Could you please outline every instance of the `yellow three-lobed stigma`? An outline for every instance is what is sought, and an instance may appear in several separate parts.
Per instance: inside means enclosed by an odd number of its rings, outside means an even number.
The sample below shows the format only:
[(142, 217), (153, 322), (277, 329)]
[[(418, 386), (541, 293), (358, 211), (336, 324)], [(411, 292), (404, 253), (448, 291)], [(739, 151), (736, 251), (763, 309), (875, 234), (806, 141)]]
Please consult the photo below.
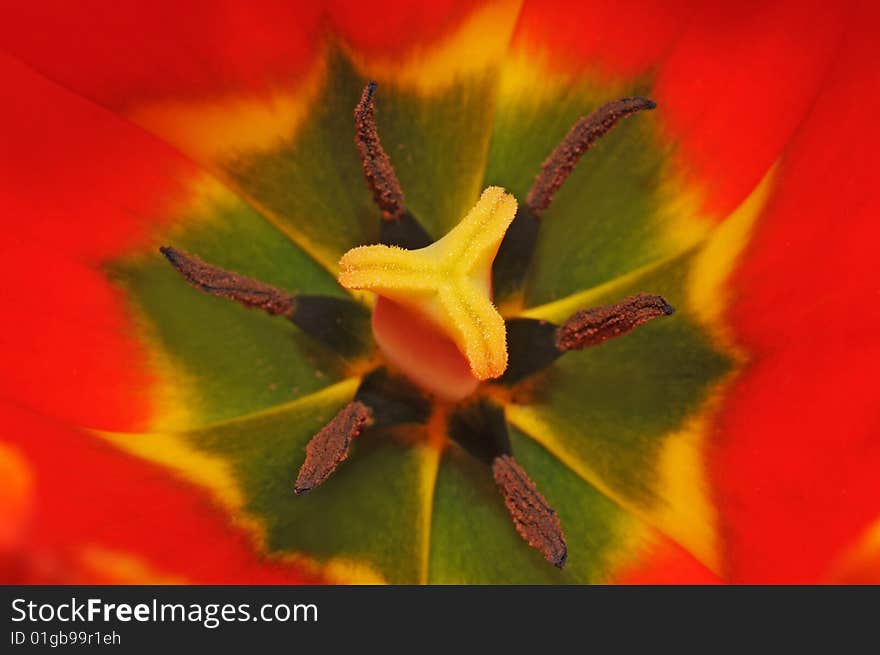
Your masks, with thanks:
[(491, 302), (491, 269), (499, 246), (516, 213), (517, 205), (516, 199), (499, 187), (488, 187), (477, 203), (459, 224), (441, 239), (427, 247), (417, 250), (381, 245), (363, 246), (348, 251), (340, 261), (339, 283), (346, 288), (369, 290), (416, 311), (448, 335), (467, 359), (475, 378), (482, 380), (499, 377), (507, 367), (506, 331), (504, 321)]

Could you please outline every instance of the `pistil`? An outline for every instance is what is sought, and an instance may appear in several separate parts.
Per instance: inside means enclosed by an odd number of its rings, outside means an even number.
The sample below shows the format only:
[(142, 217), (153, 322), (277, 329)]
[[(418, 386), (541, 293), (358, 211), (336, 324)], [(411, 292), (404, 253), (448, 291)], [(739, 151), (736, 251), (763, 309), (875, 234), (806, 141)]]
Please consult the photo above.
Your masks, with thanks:
[[(385, 245), (362, 246), (348, 251), (341, 259), (338, 280), (344, 288), (372, 291), (407, 308), (449, 337), (467, 359), (474, 377), (479, 381), (501, 376), (507, 365), (507, 357), (504, 322), (491, 301), (491, 266), (499, 245), (516, 211), (516, 200), (499, 187), (489, 187), (483, 193), (479, 201), (463, 220), (444, 237), (426, 248), (411, 250)], [(420, 334), (409, 333), (406, 338), (419, 340)], [(419, 373), (419, 369), (406, 370), (415, 378)]]

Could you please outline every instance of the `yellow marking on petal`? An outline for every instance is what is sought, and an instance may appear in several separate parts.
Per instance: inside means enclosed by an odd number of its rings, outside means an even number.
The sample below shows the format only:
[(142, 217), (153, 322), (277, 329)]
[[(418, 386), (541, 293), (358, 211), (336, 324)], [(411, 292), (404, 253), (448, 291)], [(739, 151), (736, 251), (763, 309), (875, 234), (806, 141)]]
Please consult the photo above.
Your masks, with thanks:
[(35, 482), (33, 473), (29, 464), (16, 446), (0, 442), (0, 478), (3, 482), (0, 486), (0, 543), (0, 551), (17, 547), (27, 532), (33, 507)]
[(870, 555), (880, 560), (880, 517), (864, 532), (858, 543), (857, 551), (866, 556)]
[[(622, 498), (612, 489), (588, 466), (575, 456), (569, 452), (547, 421), (531, 406), (508, 404), (505, 411), (507, 420), (525, 434), (533, 439), (554, 455), (571, 470), (610, 499), (618, 503), (621, 507), (628, 508), (632, 507), (630, 503)], [(638, 515), (641, 510), (633, 509), (633, 513)]]
[(597, 570), (603, 571), (602, 577), (594, 582), (601, 584), (606, 583), (611, 584), (617, 580), (620, 572), (625, 570), (644, 555), (657, 540), (657, 531), (642, 519), (630, 513), (624, 513), (611, 528), (613, 535), (610, 540), (614, 547), (605, 549), (603, 553), (601, 566), (596, 566)]
[(864, 530), (859, 537), (836, 558), (828, 573), (825, 583), (834, 584), (877, 584), (880, 579), (880, 516)]
[(272, 150), (280, 143), (293, 137), (308, 115), (311, 105), (317, 97), (326, 74), (326, 57), (319, 56), (312, 70), (291, 90), (291, 86), (269, 89), (262, 93), (250, 93), (191, 99), (170, 99), (152, 100), (130, 107), (126, 113), (131, 120), (166, 140), (201, 163), (211, 166), (241, 151), (255, 152)]
[(331, 584), (381, 585), (389, 584), (384, 576), (370, 564), (361, 560), (347, 557), (332, 557), (325, 560), (317, 560), (310, 556), (297, 552), (273, 556), (273, 559), (282, 563), (299, 569), (316, 577), (320, 576), (327, 582)]
[(338, 584), (371, 585), (387, 585), (388, 582), (383, 575), (370, 565), (364, 562), (347, 558), (338, 557), (327, 560), (321, 567), (321, 572), (330, 582)]
[[(696, 217), (696, 213), (688, 215), (689, 211), (697, 206), (696, 196), (682, 191), (680, 200), (662, 203), (652, 220), (657, 224), (659, 233), (666, 243), (667, 254), (649, 263), (615, 277), (605, 282), (551, 302), (525, 309), (521, 308), (521, 298), (516, 298), (504, 307), (504, 315), (534, 318), (561, 323), (575, 312), (585, 308), (606, 302), (609, 295), (629, 288), (641, 278), (648, 277), (657, 270), (679, 258), (697, 251), (713, 232), (707, 221)], [(661, 195), (672, 197), (675, 186), (671, 181), (662, 184), (670, 188)]]
[(346, 46), (346, 52), (364, 76), (382, 82), (408, 88), (425, 95), (430, 95), (449, 87), (462, 77), (477, 74), (500, 64), (507, 51), (507, 47), (520, 9), (521, 0), (491, 0), (472, 12), (454, 32), (426, 46), (416, 46), (404, 56), (384, 57), (368, 57)]
[(422, 500), (421, 527), (422, 533), (419, 578), (419, 584), (428, 584), (430, 572), (429, 568), (431, 551), (431, 542), (434, 506), (434, 498), (441, 457), (448, 442), (447, 435), (447, 424), (448, 416), (445, 411), (439, 411), (435, 409), (426, 428), (428, 440), (419, 444), (420, 468), (420, 495)]
[(242, 205), (242, 201), (225, 185), (215, 176), (206, 172), (202, 172), (187, 181), (186, 193), (182, 194), (175, 199), (173, 204), (167, 208), (166, 213), (171, 216), (184, 216), (185, 220), (175, 222), (168, 226), (162, 226), (161, 231), (162, 238), (173, 238), (178, 235), (183, 235), (194, 226), (206, 225), (215, 223), (224, 210), (234, 210)]
[(429, 444), (417, 446), (418, 450), (419, 470), (419, 487), (418, 491), (421, 501), (421, 519), (420, 523), (421, 541), (419, 568), (419, 584), (427, 584), (429, 573), (430, 550), (434, 493), (439, 467), (440, 458), (442, 451), (442, 446), (434, 446)]
[(190, 582), (186, 578), (157, 570), (152, 565), (135, 554), (108, 549), (101, 546), (93, 545), (82, 548), (79, 553), (78, 558), (80, 565), (96, 574), (102, 578), (109, 578), (116, 584), (182, 585)]
[(100, 437), (122, 450), (128, 453), (162, 465), (173, 470), (189, 481), (210, 489), (223, 505), (233, 510), (240, 510), (244, 505), (244, 497), (231, 467), (224, 458), (207, 454), (193, 446), (180, 436), (172, 433), (156, 433), (134, 434), (103, 432), (94, 432)]
[(686, 184), (679, 175), (670, 170), (672, 165), (666, 165), (657, 189), (659, 205), (651, 219), (657, 226), (659, 235), (669, 252), (683, 252), (701, 244), (714, 229), (715, 221), (702, 213), (703, 194), (691, 185)]
[(500, 77), (499, 92), (499, 104), (537, 112), (548, 102), (554, 101), (561, 95), (567, 95), (576, 90), (586, 98), (591, 97), (596, 99), (598, 104), (631, 94), (633, 81), (618, 78), (612, 79), (592, 74), (588, 71), (575, 73), (563, 70), (553, 64), (546, 51), (540, 50), (524, 51), (520, 49), (506, 54)]
[(662, 503), (653, 510), (656, 524), (689, 548), (692, 553), (710, 569), (716, 572), (721, 570), (720, 549), (717, 530), (718, 522), (717, 513), (710, 500), (710, 489), (705, 470), (706, 466), (704, 448), (705, 438), (710, 429), (710, 417), (706, 410), (688, 421), (680, 430), (666, 436), (658, 465)]
[(499, 377), (507, 367), (506, 332), (504, 321), (491, 302), (491, 270), (494, 257), (506, 231), (515, 216), (517, 205), (515, 198), (499, 187), (488, 187), (466, 217), (442, 239), (422, 249), (410, 251), (397, 247), (381, 245), (363, 246), (348, 251), (340, 261), (339, 283), (345, 288), (372, 291), (417, 311), (447, 334), (467, 358), (475, 377), (482, 380)]
[(737, 259), (746, 247), (754, 225), (766, 206), (772, 190), (778, 164), (774, 164), (768, 171), (757, 186), (730, 216), (714, 230), (696, 258), (687, 280), (686, 290), (689, 304), (698, 320), (726, 347), (733, 353), (741, 355), (735, 345), (735, 341), (724, 321), (724, 312), (730, 296), (727, 286), (727, 280), (736, 263)]

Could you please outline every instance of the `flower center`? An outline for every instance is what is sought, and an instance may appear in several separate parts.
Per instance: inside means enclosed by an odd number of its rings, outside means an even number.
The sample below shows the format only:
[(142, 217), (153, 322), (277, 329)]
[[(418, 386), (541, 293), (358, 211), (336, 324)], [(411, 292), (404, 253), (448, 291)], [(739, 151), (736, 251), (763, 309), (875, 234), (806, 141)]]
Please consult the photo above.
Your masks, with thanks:
[(298, 328), (348, 359), (370, 352), (369, 331), (383, 354), (382, 362), (367, 358), (372, 370), (361, 376), (354, 398), (310, 440), (292, 492), (301, 496), (323, 484), (349, 455), (351, 443), (365, 431), (410, 424), (432, 425), (489, 468), (519, 534), (555, 566), (564, 567), (568, 551), (558, 517), (513, 455), (505, 418), (504, 393), (477, 392), (485, 380), (510, 387), (551, 365), (567, 351), (583, 349), (623, 335), (642, 324), (675, 311), (659, 296), (639, 293), (613, 305), (581, 310), (560, 325), (529, 318), (502, 318), (493, 303), (493, 294), (510, 299), (522, 290), (543, 213), (582, 155), (622, 118), (655, 105), (645, 98), (626, 98), (606, 104), (578, 121), (545, 161), (523, 205), (501, 187), (489, 187), (459, 224), (435, 243), (408, 208), (392, 165), (380, 142), (374, 116), (375, 83), (368, 84), (355, 110), (355, 139), (368, 185), (382, 214), (379, 244), (355, 247), (340, 258), (338, 282), (347, 289), (366, 290), (377, 294), (371, 318), (356, 299), (294, 294), (211, 264), (173, 247), (161, 247), (162, 254), (189, 283), (208, 294), (226, 297), (293, 322)]

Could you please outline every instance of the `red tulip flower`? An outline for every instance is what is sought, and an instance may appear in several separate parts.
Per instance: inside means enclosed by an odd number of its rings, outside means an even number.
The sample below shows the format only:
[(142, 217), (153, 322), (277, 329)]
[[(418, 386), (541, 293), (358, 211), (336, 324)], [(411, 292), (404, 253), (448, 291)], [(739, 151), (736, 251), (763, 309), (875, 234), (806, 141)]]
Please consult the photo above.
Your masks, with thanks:
[(880, 369), (878, 240), (880, 75), (876, 63), (877, 14), (869, 2), (584, 2), (341, 2), (324, 3), (8, 2), (0, 28), (0, 74), (6, 94), (0, 112), (0, 264), (3, 268), (0, 398), (0, 566), (3, 582), (236, 583), (346, 582), (479, 583), (699, 582), (772, 583), (880, 582)]

